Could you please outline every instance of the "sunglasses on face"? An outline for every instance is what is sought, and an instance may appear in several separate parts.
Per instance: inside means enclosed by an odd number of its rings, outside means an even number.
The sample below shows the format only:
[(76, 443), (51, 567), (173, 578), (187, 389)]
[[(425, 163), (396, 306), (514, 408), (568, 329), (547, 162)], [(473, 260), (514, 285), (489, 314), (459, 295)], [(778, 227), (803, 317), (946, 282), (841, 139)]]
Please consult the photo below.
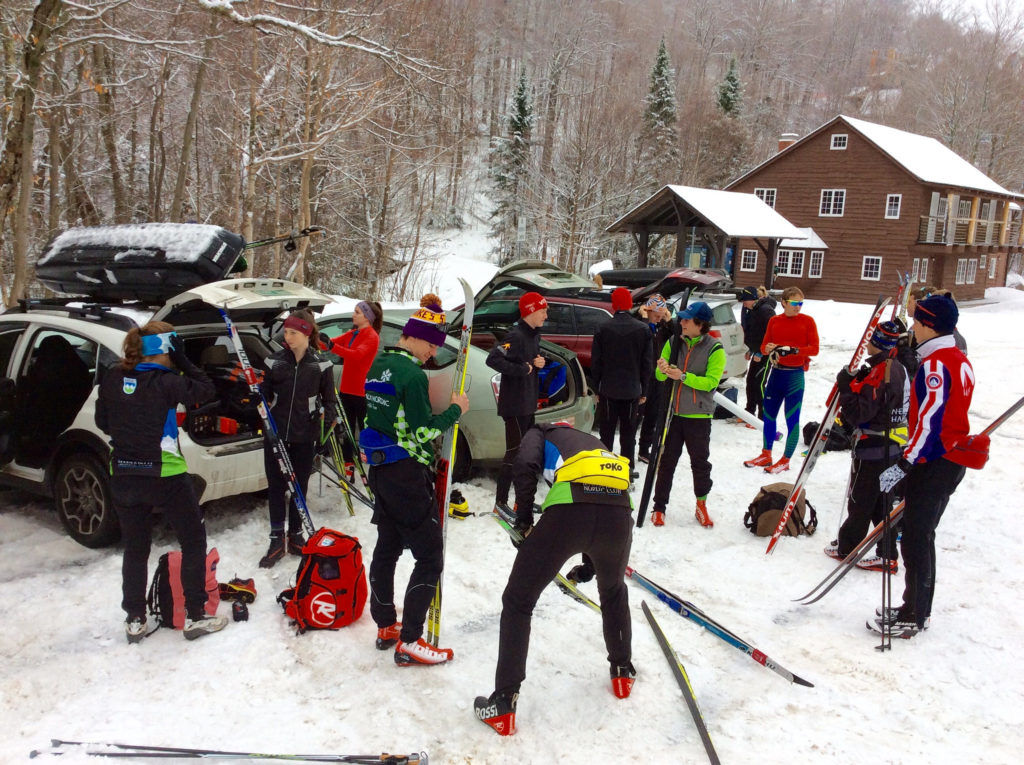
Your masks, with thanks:
[(789, 301), (785, 301), (791, 306), (796, 307), (802, 307), (803, 303), (802, 299), (801, 301), (787, 300)]

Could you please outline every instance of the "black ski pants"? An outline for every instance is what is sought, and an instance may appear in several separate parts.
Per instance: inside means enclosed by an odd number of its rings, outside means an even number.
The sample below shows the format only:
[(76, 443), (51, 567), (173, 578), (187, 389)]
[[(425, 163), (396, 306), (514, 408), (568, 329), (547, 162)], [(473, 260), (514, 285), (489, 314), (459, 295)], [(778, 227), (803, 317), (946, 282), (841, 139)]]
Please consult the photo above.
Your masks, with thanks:
[(710, 453), (711, 418), (701, 417), (685, 417), (670, 415), (670, 423), (656, 479), (653, 497), (653, 510), (665, 512), (670, 496), (675, 470), (685, 444), (689, 458), (693, 481), (694, 496), (699, 498), (707, 495), (712, 487)]
[[(847, 503), (848, 517), (840, 528), (838, 536), (838, 554), (843, 558), (856, 547), (868, 533), (869, 524), (874, 525), (880, 524), (891, 510), (893, 493), (881, 493), (879, 487), (879, 475), (891, 464), (885, 460), (861, 460), (854, 457), (851, 466), (850, 491)], [(876, 555), (888, 560), (897, 560), (896, 528), (891, 528), (887, 546), (881, 537), (876, 547)]]
[(756, 415), (759, 419), (763, 419), (763, 403), (765, 375), (769, 357), (762, 355), (761, 360), (756, 360), (752, 357), (749, 363), (746, 375), (746, 403), (745, 410), (750, 413)]
[(585, 552), (592, 561), (596, 573), (604, 636), (609, 662), (616, 665), (626, 665), (631, 659), (631, 623), (624, 575), (630, 552), (632, 527), (631, 510), (625, 507), (578, 503), (550, 506), (541, 516), (537, 524), (520, 546), (503, 595), (495, 686), (496, 691), (516, 692), (525, 678), (533, 609), (542, 592), (551, 582), (565, 563), (574, 555)]
[(148, 572), (154, 509), (159, 509), (175, 531), (182, 554), (181, 577), (187, 616), (192, 619), (201, 618), (207, 598), (205, 586), (206, 532), (202, 515), (196, 498), (192, 478), (186, 474), (164, 477), (114, 474), (111, 480), (113, 502), (120, 524), (124, 549), (122, 564), (122, 607), (128, 619), (137, 618), (145, 619)]
[(506, 447), (497, 479), (496, 502), (507, 503), (512, 483), (514, 465), (519, 452), (520, 445), (523, 437), (526, 433), (535, 423), (535, 415), (531, 414), (523, 416), (504, 416)]
[(422, 636), (425, 618), (443, 568), (443, 542), (435, 496), (433, 472), (427, 467), (410, 458), (389, 464), (370, 467), (368, 479), (375, 498), (375, 505), (372, 522), (377, 526), (377, 540), (369, 570), (370, 602), (371, 615), (378, 627), (387, 627), (398, 621), (394, 597), (394, 580), (396, 565), (405, 548), (411, 550), (415, 563), (405, 593), (400, 640), (404, 643), (414, 643)]
[(656, 381), (649, 387), (646, 401), (640, 408), (641, 424), (639, 430), (639, 448), (641, 454), (649, 454), (654, 445), (656, 440), (660, 439), (661, 433), (655, 433), (655, 429), (659, 423), (661, 414), (665, 408), (668, 386), (664, 383)]
[(903, 517), (901, 549), (905, 570), (905, 587), (901, 617), (912, 617), (920, 628), (931, 614), (936, 574), (935, 531), (951, 496), (965, 475), (966, 468), (942, 458), (913, 466), (905, 478), (905, 507)]
[(632, 470), (635, 470), (636, 432), (639, 399), (616, 399), (601, 395), (598, 406), (601, 410), (600, 439), (608, 450), (614, 452), (614, 440), (616, 429), (618, 429), (620, 449), (617, 453), (628, 459)]
[[(286, 506), (286, 496), (290, 485), (288, 480), (284, 475), (268, 441), (264, 447), (265, 467), (268, 484), (268, 500), (271, 531), (283, 530), (285, 526)], [(309, 479), (317, 449), (314, 443), (283, 443), (288, 455), (298, 484), (304, 499), (307, 495)], [(293, 497), (289, 497), (287, 506), (288, 529), (290, 533), (299, 531), (303, 528), (299, 510)]]

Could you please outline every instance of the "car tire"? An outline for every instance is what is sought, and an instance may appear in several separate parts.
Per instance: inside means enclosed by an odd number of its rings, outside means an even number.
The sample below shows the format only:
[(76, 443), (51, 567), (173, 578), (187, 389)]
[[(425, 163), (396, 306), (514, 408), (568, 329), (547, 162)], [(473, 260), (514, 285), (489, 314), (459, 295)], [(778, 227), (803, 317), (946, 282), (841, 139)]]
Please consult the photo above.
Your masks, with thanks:
[(452, 482), (465, 482), (469, 480), (472, 468), (472, 459), (468, 443), (460, 431), (457, 436), (455, 455), (455, 462), (452, 473)]
[(54, 501), (59, 518), (67, 533), (77, 542), (88, 548), (101, 548), (116, 542), (120, 536), (120, 527), (113, 505), (109, 474), (98, 459), (89, 454), (77, 453), (67, 457), (58, 467), (53, 486)]

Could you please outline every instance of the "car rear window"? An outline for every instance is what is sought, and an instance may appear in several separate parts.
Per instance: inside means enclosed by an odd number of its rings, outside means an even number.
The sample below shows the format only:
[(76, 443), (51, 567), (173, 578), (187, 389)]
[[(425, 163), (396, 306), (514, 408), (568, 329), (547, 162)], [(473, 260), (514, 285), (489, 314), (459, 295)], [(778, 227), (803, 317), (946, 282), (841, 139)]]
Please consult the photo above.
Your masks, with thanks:
[(722, 303), (712, 308), (713, 318), (713, 324), (718, 325), (735, 323), (735, 317), (731, 303)]
[(577, 333), (583, 335), (593, 335), (600, 326), (611, 318), (611, 313), (600, 309), (576, 306), (576, 311)]

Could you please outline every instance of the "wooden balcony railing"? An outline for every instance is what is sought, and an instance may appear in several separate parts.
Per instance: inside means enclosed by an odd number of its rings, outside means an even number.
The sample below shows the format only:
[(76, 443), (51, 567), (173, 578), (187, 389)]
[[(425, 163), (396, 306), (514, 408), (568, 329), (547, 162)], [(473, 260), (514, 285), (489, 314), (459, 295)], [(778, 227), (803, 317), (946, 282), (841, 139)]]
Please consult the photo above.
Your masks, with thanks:
[[(950, 221), (946, 217), (934, 216), (921, 216), (919, 226), (918, 243), (926, 243), (967, 245), (972, 219), (975, 224), (973, 245), (998, 245), (1004, 223), (1000, 221), (990, 221), (986, 219), (954, 218)], [(1007, 244), (1015, 244), (1020, 225), (1020, 221), (1012, 221), (1010, 225), (1010, 234)], [(951, 233), (951, 238), (947, 238), (947, 232)]]

